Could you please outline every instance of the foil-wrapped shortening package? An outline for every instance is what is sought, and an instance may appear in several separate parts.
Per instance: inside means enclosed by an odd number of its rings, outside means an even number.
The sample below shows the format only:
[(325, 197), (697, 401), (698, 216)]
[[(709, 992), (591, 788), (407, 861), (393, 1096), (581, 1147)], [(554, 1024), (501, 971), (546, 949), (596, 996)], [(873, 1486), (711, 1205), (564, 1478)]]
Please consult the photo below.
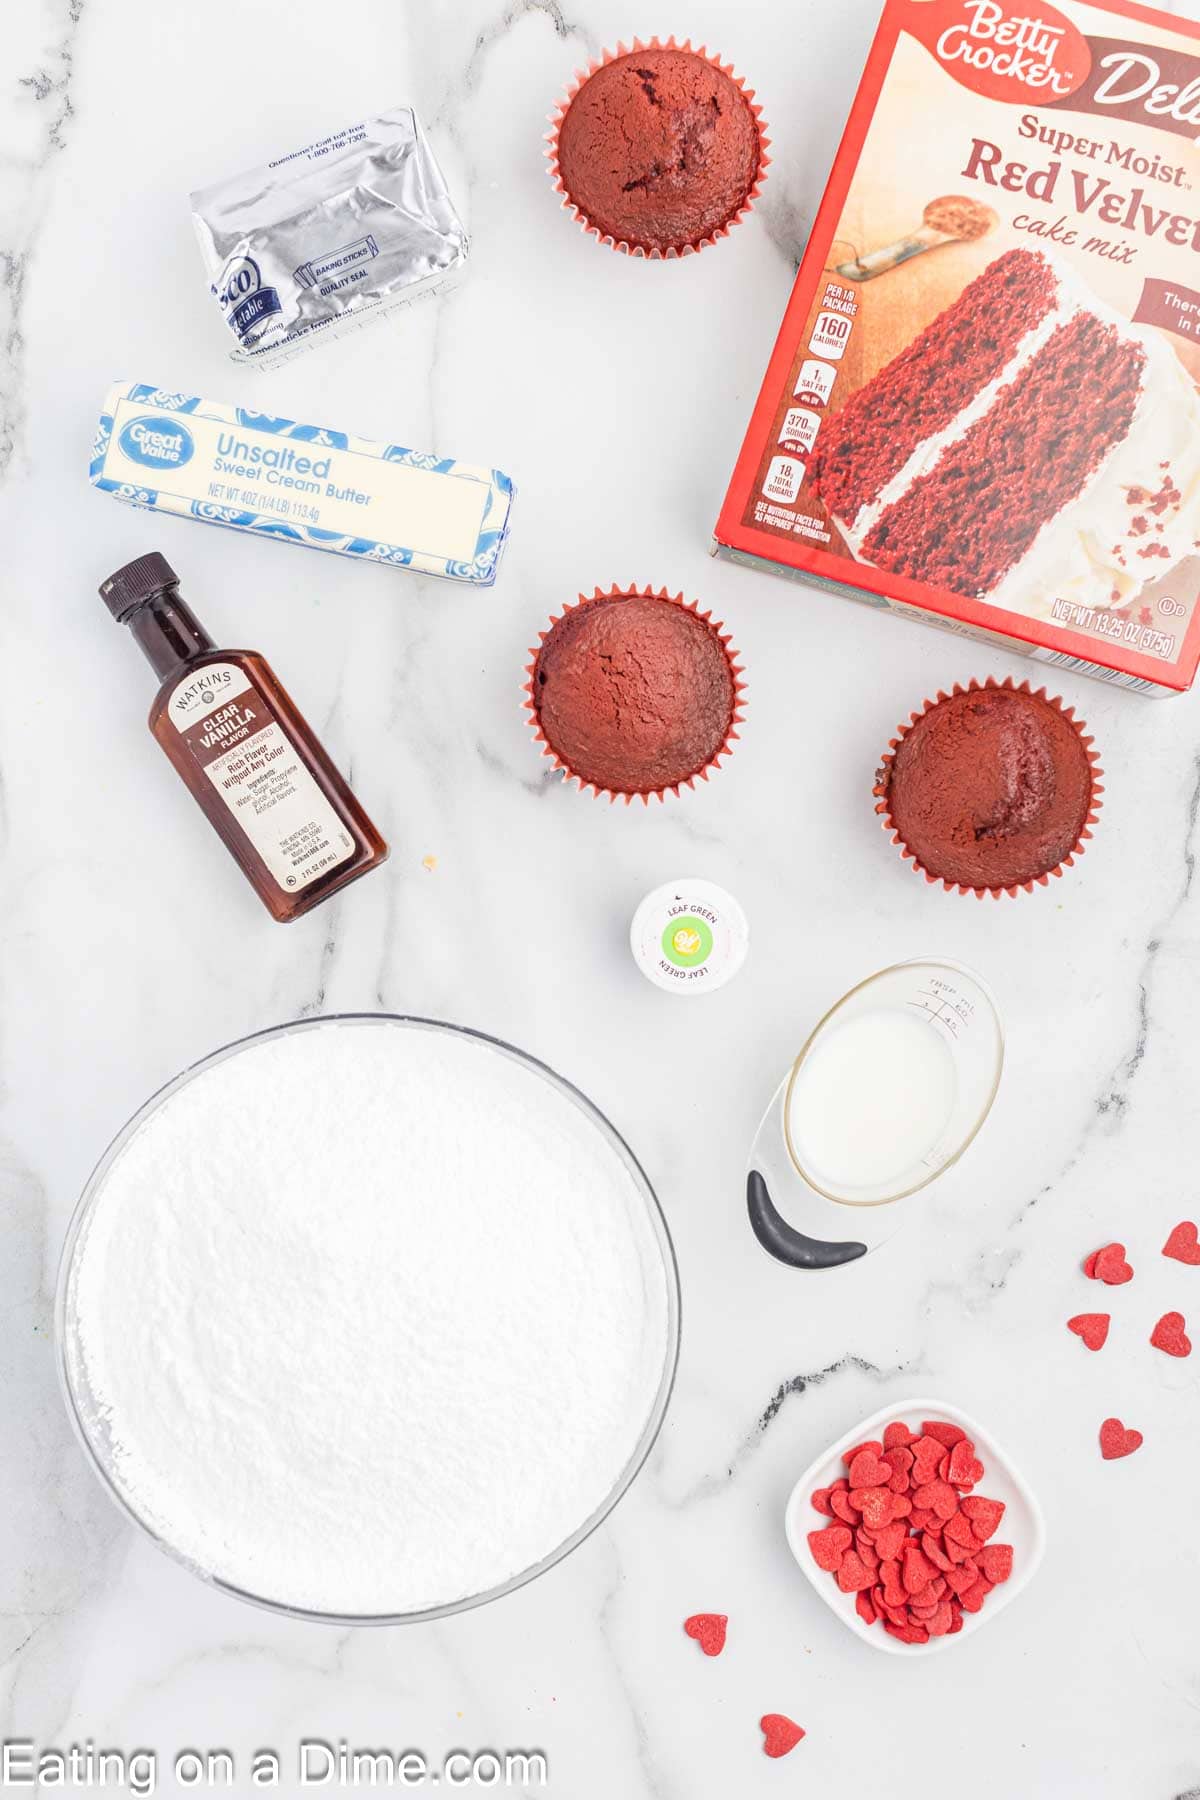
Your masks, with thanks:
[(234, 337), (233, 360), (266, 364), (284, 360), (315, 342), (436, 290), (458, 275), (468, 253), (469, 241), (420, 123), (411, 107), (399, 107), (191, 194), (193, 219), (213, 294)]

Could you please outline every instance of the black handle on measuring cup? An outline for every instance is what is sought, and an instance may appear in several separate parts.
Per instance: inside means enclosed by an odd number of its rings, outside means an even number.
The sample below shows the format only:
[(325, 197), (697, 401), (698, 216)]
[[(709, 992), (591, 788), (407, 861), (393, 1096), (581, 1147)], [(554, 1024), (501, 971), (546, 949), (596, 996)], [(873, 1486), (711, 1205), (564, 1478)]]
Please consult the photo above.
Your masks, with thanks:
[(752, 1229), (761, 1246), (775, 1259), (795, 1268), (822, 1269), (834, 1267), (857, 1259), (867, 1253), (867, 1245), (855, 1241), (829, 1242), (815, 1239), (796, 1230), (785, 1222), (772, 1201), (764, 1177), (752, 1168), (747, 1179), (747, 1208)]

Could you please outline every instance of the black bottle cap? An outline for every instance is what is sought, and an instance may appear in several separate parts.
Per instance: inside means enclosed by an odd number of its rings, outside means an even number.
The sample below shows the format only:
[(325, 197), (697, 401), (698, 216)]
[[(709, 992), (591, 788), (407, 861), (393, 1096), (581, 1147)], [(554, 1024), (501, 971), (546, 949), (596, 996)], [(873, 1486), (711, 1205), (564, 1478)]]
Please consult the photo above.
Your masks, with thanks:
[(178, 584), (178, 577), (162, 554), (153, 550), (123, 566), (100, 585), (99, 592), (117, 622), (122, 622), (144, 602)]

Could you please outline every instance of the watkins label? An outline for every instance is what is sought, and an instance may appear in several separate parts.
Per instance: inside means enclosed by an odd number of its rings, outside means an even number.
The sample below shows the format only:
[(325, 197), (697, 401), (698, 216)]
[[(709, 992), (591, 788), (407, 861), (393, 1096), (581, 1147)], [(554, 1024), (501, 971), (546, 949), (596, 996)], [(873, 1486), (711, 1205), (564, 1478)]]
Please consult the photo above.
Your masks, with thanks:
[(243, 667), (232, 663), (217, 663), (193, 672), (172, 692), (167, 714), (276, 884), (287, 893), (296, 893), (354, 855), (354, 841), (265, 698)]
[(232, 663), (214, 663), (192, 672), (173, 692), (168, 707), (169, 716), (176, 729), (183, 731), (191, 721), (203, 716), (219, 705), (236, 698), (251, 688), (251, 679), (243, 667)]
[(905, 25), (961, 84), (989, 98), (1021, 104), (1065, 102), (1089, 77), (1093, 60), (1087, 39), (1059, 9), (1043, 0), (1024, 5), (1007, 0), (914, 0)]

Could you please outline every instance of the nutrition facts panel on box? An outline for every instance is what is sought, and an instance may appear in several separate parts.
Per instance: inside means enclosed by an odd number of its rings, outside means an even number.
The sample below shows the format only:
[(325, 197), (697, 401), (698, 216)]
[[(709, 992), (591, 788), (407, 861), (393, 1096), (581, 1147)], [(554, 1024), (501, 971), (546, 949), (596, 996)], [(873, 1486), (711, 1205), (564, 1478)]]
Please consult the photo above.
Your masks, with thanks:
[(852, 289), (830, 280), (819, 300), (804, 343), (803, 357), (793, 382), (791, 400), (777, 420), (773, 450), (760, 475), (759, 486), (747, 522), (828, 545), (833, 537), (823, 516), (798, 511), (800, 496), (825, 415), (836, 386), (841, 361), (850, 342), (860, 303)]
[(815, 355), (841, 361), (848, 344), (859, 307), (852, 290), (835, 283), (828, 283), (809, 341), (809, 349)]

